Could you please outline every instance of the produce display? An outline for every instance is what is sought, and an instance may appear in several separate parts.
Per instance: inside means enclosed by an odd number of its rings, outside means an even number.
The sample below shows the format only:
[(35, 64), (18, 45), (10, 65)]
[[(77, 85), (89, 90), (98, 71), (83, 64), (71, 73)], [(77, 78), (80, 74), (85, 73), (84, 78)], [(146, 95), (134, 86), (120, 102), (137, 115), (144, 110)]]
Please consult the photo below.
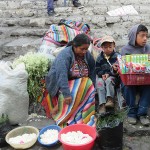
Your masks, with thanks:
[(40, 136), (41, 139), (40, 139), (43, 144), (51, 144), (58, 140), (58, 130), (50, 129), (49, 129), (42, 134)]
[(122, 74), (131, 73), (129, 74), (136, 73), (150, 73), (150, 54), (136, 54), (132, 55), (128, 55), (122, 56), (118, 56), (118, 59), (120, 70)]
[(25, 134), (27, 133), (23, 134), (22, 135), (10, 138), (9, 137), (9, 142), (13, 144), (24, 144), (29, 142), (36, 138), (36, 134), (35, 133), (29, 134)]
[(71, 144), (76, 144), (76, 145), (80, 144), (84, 144), (89, 142), (92, 141), (92, 137), (90, 136), (88, 135), (90, 134), (85, 134), (80, 131), (71, 131), (73, 132), (68, 132), (65, 134), (61, 134), (61, 139), (65, 142)]
[(42, 87), (46, 86), (42, 79), (44, 79), (48, 72), (49, 68), (51, 64), (51, 62), (47, 56), (41, 53), (36, 53), (28, 52), (27, 54), (18, 58), (14, 60), (13, 64), (13, 68), (14, 68), (19, 64), (23, 63), (25, 64), (25, 68), (28, 73), (28, 83), (27, 88), (29, 95), (30, 100), (31, 102), (33, 101), (37, 102), (38, 98), (43, 94)]

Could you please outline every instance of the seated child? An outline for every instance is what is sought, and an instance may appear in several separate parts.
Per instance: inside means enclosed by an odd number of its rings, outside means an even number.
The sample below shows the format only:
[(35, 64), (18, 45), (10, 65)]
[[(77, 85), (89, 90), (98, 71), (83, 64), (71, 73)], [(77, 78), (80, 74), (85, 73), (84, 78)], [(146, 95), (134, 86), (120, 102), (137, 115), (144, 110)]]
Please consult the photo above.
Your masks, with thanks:
[(96, 63), (96, 72), (98, 79), (97, 77), (96, 85), (98, 94), (99, 102), (99, 113), (105, 113), (106, 111), (106, 107), (109, 108), (113, 108), (114, 106), (115, 86), (117, 83), (117, 74), (116, 74), (111, 71), (112, 69), (112, 65), (113, 65), (117, 62), (117, 58), (118, 54), (119, 53), (115, 52), (115, 40), (110, 36), (103, 36), (101, 42), (101, 47), (103, 50), (97, 58)]

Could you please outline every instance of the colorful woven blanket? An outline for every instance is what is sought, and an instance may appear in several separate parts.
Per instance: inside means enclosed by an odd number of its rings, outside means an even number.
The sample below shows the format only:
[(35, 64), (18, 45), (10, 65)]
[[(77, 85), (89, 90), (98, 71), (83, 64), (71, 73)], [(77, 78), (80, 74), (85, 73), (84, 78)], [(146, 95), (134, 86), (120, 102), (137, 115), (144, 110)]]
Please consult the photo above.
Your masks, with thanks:
[(58, 25), (65, 25), (73, 29), (75, 29), (79, 31), (83, 31), (86, 35), (87, 34), (90, 32), (90, 26), (89, 25), (79, 21), (75, 21), (69, 20), (61, 19)]
[(64, 45), (70, 41), (72, 41), (76, 35), (81, 34), (79, 33), (83, 33), (83, 31), (79, 31), (68, 27), (64, 25), (59, 25), (61, 26), (56, 25), (52, 24), (54, 25), (51, 25), (43, 40), (49, 40), (47, 41), (51, 40), (52, 42), (52, 40), (56, 42), (62, 43)]
[(64, 102), (64, 98), (62, 94), (59, 94), (58, 99), (56, 97), (52, 99), (50, 97), (48, 93), (45, 96), (42, 101), (42, 105), (43, 105), (46, 111), (48, 117), (50, 117), (50, 112), (57, 103), (58, 103), (58, 112), (57, 114), (53, 116), (53, 118), (56, 122), (56, 124), (62, 127), (73, 124), (80, 123), (88, 124), (92, 126), (94, 126), (93, 116), (95, 113), (95, 90), (92, 82), (88, 77), (84, 77), (79, 79), (69, 81), (69, 85), (72, 97), (72, 103), (69, 105), (65, 104)]

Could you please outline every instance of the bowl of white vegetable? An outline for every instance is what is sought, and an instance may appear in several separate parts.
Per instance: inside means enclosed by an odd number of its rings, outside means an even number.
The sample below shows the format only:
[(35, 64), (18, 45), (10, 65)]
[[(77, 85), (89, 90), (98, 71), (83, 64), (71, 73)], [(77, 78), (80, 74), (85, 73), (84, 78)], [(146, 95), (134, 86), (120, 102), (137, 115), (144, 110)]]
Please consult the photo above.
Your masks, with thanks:
[(36, 128), (32, 126), (21, 126), (23, 127), (18, 127), (14, 129), (9, 132), (8, 133), (5, 138), (6, 142), (14, 148), (17, 149), (25, 149), (29, 148), (35, 144), (37, 140), (39, 134), (39, 130)]
[(55, 125), (50, 125), (48, 126), (47, 126), (41, 129), (40, 133), (38, 137), (38, 141), (41, 145), (46, 146), (52, 146), (58, 143), (59, 139), (58, 141), (58, 135), (61, 130), (61, 128), (59, 126)]
[(62, 144), (64, 150), (91, 150), (94, 145), (94, 142), (96, 138), (96, 130), (95, 128), (85, 124), (73, 124), (75, 125), (71, 125), (64, 128), (59, 132), (58, 138), (59, 140)]

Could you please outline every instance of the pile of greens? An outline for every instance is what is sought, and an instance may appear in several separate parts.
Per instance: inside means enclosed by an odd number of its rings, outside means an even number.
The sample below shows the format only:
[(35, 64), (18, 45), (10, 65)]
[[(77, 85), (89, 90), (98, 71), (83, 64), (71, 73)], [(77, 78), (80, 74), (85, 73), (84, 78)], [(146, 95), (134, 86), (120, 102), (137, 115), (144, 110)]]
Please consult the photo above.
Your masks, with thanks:
[(29, 95), (30, 102), (31, 101), (37, 101), (38, 97), (42, 95), (42, 87), (44, 86), (44, 82), (42, 82), (45, 76), (48, 72), (48, 70), (50, 66), (51, 61), (49, 60), (47, 56), (41, 53), (34, 53), (30, 52), (23, 56), (18, 57), (20, 58), (14, 60), (13, 64), (13, 68), (15, 68), (18, 64), (23, 63), (25, 64), (25, 68), (28, 73), (29, 77), (28, 78), (28, 83), (27, 88)]
[(125, 118), (127, 114), (128, 110), (129, 109), (125, 109), (123, 110), (122, 110), (114, 112), (110, 112), (103, 114), (97, 114), (97, 121), (96, 125), (97, 131), (99, 131), (105, 128), (113, 128), (119, 125)]

